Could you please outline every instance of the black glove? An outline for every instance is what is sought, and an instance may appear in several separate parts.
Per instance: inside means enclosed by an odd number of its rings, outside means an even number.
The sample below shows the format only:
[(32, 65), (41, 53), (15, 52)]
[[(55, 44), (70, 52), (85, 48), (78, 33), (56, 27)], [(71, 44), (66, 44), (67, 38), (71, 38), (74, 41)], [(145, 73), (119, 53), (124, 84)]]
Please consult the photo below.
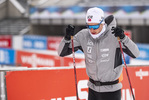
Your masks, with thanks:
[(124, 31), (119, 27), (112, 27), (111, 31), (112, 29), (112, 35), (113, 33), (115, 37), (120, 37), (120, 39), (123, 39), (125, 36)]
[(71, 38), (71, 36), (74, 36), (74, 32), (75, 26), (71, 25), (68, 25), (66, 29), (65, 39), (68, 40), (72, 39)]

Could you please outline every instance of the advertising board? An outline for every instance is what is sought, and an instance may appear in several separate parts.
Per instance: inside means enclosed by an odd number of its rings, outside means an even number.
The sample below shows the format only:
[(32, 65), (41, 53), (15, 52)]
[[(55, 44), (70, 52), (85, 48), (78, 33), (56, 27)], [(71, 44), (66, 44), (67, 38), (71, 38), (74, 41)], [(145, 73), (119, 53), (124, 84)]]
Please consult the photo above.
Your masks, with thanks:
[(23, 38), (23, 48), (26, 49), (32, 49), (45, 50), (47, 49), (47, 38), (43, 36), (27, 35), (24, 35)]
[(11, 49), (8, 49), (0, 48), (0, 64), (13, 65), (15, 64), (15, 51)]
[(12, 48), (12, 36), (10, 35), (0, 35), (0, 47), (3, 48)]
[[(68, 68), (46, 70), (30, 71), (22, 71), (8, 72), (6, 76), (7, 93), (8, 99), (9, 100), (76, 100), (75, 82), (73, 68), (66, 67)], [(149, 79), (149, 66), (136, 66), (138, 67), (132, 66), (134, 67), (128, 67), (128, 71), (130, 76), (131, 81), (136, 100), (148, 100), (149, 96), (148, 94), (149, 92), (149, 85), (148, 87)], [(79, 96), (79, 100), (87, 100), (88, 92), (87, 81), (88, 83), (88, 77), (86, 74), (86, 69), (84, 68), (77, 68), (78, 92)], [(121, 100), (133, 100), (130, 90), (128, 81), (127, 76), (125, 72), (125, 69), (123, 69), (123, 82), (122, 80), (123, 87), (121, 91), (122, 91), (122, 95)]]

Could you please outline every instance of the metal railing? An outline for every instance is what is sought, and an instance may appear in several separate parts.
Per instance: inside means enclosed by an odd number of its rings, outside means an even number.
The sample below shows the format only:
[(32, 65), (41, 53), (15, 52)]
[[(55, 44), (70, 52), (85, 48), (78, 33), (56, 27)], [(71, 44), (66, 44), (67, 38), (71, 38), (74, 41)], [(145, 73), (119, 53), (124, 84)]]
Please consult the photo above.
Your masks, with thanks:
[(12, 34), (13, 35), (18, 34), (27, 27), (29, 26), (29, 20), (27, 19), (21, 19), (17, 18), (19, 19), (5, 19), (0, 22), (0, 34)]

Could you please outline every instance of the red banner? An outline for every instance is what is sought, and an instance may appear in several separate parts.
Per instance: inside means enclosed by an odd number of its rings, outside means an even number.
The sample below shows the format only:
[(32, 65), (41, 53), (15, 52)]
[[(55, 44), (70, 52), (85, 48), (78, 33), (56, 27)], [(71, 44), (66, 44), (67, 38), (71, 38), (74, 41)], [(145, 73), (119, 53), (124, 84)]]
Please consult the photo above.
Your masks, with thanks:
[[(16, 63), (22, 66), (29, 67), (50, 67), (57, 66), (55, 67), (66, 66), (73, 66), (73, 61), (72, 57), (60, 57), (57, 55), (43, 54), (30, 52), (22, 51), (16, 51)], [(75, 57), (75, 62), (77, 66), (85, 66), (84, 60), (83, 56), (82, 58)]]
[(22, 51), (18, 51), (16, 52), (16, 56), (17, 60), (16, 58), (16, 63), (22, 65), (20, 66), (33, 67), (49, 67), (56, 66), (60, 66), (60, 57), (56, 56), (43, 54), (35, 53), (28, 52)]
[[(6, 76), (7, 94), (7, 96), (8, 100), (76, 100), (74, 74), (73, 69), (68, 69), (64, 68), (66, 69), (56, 69), (37, 71), (22, 71), (8, 72)], [(148, 94), (149, 92), (149, 85), (148, 87), (149, 79), (149, 66), (145, 67), (141, 66), (142, 67), (128, 67), (128, 70), (132, 84), (132, 85), (136, 99), (137, 100), (148, 100), (149, 96)], [(87, 81), (88, 83), (88, 77), (86, 74), (86, 69), (84, 68), (77, 68), (78, 87), (79, 99), (82, 100), (87, 100), (88, 92)], [(122, 82), (123, 86), (122, 91), (122, 99), (120, 100), (133, 100), (132, 97), (129, 87), (129, 85), (127, 77), (124, 68), (123, 73), (124, 78)]]
[(11, 48), (12, 46), (12, 36), (10, 35), (0, 35), (0, 47), (5, 48)]
[(62, 39), (62, 37), (48, 37), (48, 41), (47, 39), (48, 43), (47, 42), (48, 48), (47, 46), (48, 50), (57, 50), (59, 46), (59, 44)]
[[(149, 98), (149, 94), (148, 96), (149, 90), (149, 85), (148, 87), (149, 79), (149, 65), (148, 67), (144, 67), (140, 66), (142, 67), (132, 67), (128, 68), (128, 70), (130, 78), (132, 85), (133, 90), (136, 98), (136, 100), (148, 100)], [(130, 89), (129, 91), (129, 86), (128, 79), (124, 68), (124, 80), (121, 82), (123, 83), (122, 96), (123, 99), (121, 100), (133, 100), (131, 94)]]

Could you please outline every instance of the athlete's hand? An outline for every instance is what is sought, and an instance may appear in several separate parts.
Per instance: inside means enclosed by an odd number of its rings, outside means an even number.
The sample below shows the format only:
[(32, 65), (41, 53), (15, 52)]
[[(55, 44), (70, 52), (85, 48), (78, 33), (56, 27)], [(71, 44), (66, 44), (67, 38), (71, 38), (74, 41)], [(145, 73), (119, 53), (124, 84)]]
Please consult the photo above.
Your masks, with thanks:
[(72, 39), (71, 38), (71, 36), (74, 36), (74, 32), (75, 26), (71, 25), (68, 25), (66, 29), (65, 39), (68, 40)]
[(118, 38), (123, 39), (125, 36), (123, 29), (122, 29), (119, 27), (112, 27), (111, 31), (112, 29), (112, 35), (113, 33), (115, 37), (120, 37)]

